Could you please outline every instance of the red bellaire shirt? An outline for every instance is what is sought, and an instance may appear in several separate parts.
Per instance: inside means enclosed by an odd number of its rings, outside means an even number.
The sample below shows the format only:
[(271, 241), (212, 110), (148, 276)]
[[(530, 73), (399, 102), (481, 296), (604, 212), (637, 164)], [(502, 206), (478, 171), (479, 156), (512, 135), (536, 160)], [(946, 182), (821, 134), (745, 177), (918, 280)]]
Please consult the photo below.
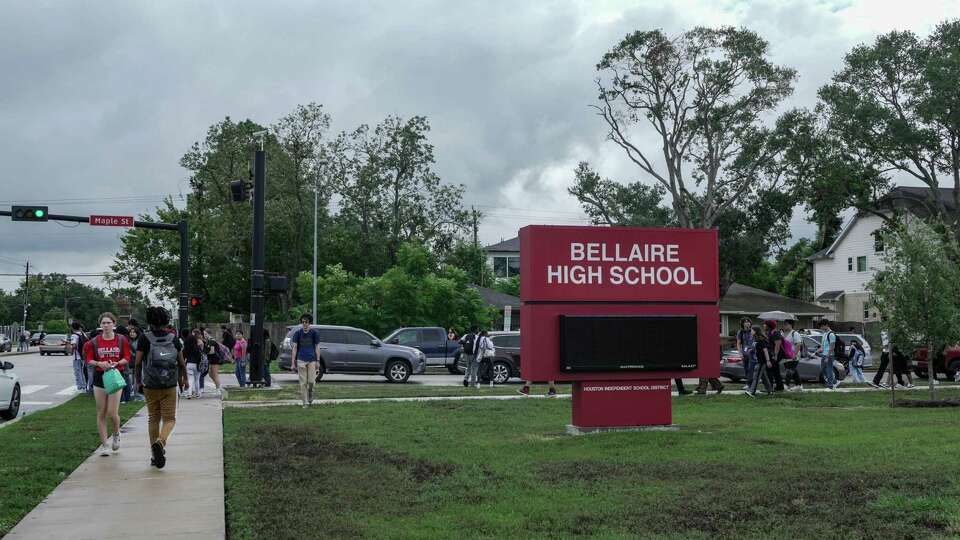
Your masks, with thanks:
[[(129, 362), (131, 359), (131, 353), (129, 340), (125, 338), (121, 340), (119, 334), (116, 334), (112, 340), (107, 340), (101, 335), (87, 341), (84, 346), (83, 351), (83, 356), (86, 364), (90, 364), (94, 362), (94, 354), (93, 347), (95, 341), (97, 344), (98, 361), (107, 362), (118, 362), (125, 359)], [(118, 364), (117, 369), (123, 371), (127, 366)], [(98, 366), (94, 370), (102, 372), (105, 370)]]

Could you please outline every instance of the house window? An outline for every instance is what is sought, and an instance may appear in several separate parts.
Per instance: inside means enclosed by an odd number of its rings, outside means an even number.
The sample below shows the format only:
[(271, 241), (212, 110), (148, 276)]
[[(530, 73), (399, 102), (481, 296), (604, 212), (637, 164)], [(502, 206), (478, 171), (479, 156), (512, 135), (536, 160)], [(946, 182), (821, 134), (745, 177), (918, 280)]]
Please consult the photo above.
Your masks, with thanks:
[(882, 253), (884, 250), (884, 245), (882, 235), (878, 232), (874, 234), (875, 240), (874, 248), (876, 253)]
[(510, 278), (520, 275), (520, 258), (515, 256), (510, 257), (506, 256), (497, 256), (493, 258), (493, 267), (494, 273), (497, 278)]
[(869, 319), (870, 318), (869, 313), (869, 306), (870, 308), (869, 302), (864, 302), (863, 307), (863, 320), (865, 321)]
[(852, 272), (853, 270), (853, 260), (851, 256), (847, 261), (848, 269), (848, 271)]
[(858, 256), (857, 259), (857, 272), (867, 272), (867, 256)]

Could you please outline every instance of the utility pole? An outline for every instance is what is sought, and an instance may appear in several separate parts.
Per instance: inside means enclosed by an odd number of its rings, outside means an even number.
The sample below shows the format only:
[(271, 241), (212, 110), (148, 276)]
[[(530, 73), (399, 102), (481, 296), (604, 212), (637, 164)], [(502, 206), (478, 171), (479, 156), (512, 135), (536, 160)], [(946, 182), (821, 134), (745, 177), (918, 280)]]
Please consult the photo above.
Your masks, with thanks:
[(24, 288), (23, 301), (23, 309), (22, 330), (26, 329), (26, 325), (28, 306), (28, 302), (29, 294), (28, 296), (29, 280), (29, 260), (27, 260), (26, 265)]
[(260, 137), (260, 148), (255, 152), (254, 179), (254, 222), (251, 285), (251, 310), (252, 342), (250, 362), (250, 383), (260, 383), (262, 379), (262, 360), (264, 356), (264, 338), (263, 334), (265, 294), (265, 162), (264, 139), (266, 135), (266, 131), (253, 134)]
[[(475, 250), (479, 249), (478, 238), (478, 223), (479, 217), (475, 207), (471, 206), (471, 212), (473, 236), (473, 245)], [(480, 282), (479, 284), (482, 288), (486, 285), (483, 281), (484, 271), (483, 267), (484, 263), (482, 256), (479, 261), (478, 274)]]
[(319, 187), (315, 177), (314, 179), (314, 217), (313, 224), (314, 228), (313, 233), (313, 252), (312, 275), (312, 307), (311, 314), (314, 321), (317, 321), (317, 267), (318, 233), (318, 195)]

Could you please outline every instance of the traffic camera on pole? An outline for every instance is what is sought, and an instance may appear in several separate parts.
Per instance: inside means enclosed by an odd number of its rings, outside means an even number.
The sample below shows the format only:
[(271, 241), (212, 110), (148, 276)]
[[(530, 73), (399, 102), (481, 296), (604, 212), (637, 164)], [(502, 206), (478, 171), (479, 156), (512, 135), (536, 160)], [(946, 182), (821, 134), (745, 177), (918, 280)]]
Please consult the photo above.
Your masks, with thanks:
[(11, 211), (11, 217), (12, 221), (25, 221), (44, 222), (48, 221), (48, 206), (22, 206), (13, 205)]

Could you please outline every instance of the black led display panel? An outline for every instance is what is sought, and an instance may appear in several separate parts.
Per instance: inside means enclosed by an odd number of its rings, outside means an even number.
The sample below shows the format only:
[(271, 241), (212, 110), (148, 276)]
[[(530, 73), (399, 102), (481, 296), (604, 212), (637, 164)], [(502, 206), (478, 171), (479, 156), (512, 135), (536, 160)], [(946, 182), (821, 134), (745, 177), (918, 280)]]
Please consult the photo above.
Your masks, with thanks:
[(698, 365), (698, 329), (696, 316), (568, 316), (560, 315), (560, 367), (563, 372), (679, 371), (696, 369)]

